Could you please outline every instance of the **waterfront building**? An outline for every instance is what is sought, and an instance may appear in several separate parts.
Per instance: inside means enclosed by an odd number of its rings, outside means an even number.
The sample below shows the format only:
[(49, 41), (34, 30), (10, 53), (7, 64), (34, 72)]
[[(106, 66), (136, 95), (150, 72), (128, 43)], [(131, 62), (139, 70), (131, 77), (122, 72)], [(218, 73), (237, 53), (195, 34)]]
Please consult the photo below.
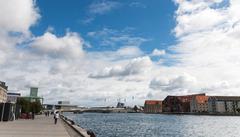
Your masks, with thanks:
[(205, 93), (203, 93), (199, 94), (188, 95), (182, 96), (168, 96), (164, 99), (163, 104), (163, 111), (166, 112), (177, 112), (175, 113), (182, 112), (190, 112), (190, 102), (194, 96), (205, 96)]
[(158, 100), (146, 100), (144, 106), (144, 113), (161, 113), (162, 111), (162, 101)]
[(55, 107), (53, 108), (60, 110), (66, 110), (64, 111), (69, 110), (74, 110), (78, 108), (78, 106), (76, 105), (72, 105), (71, 106), (70, 101), (58, 101), (58, 104), (53, 106)]
[(208, 100), (208, 109), (209, 113), (230, 113), (234, 114), (239, 113), (240, 107), (240, 96), (210, 96)]
[[(18, 104), (17, 103), (18, 98), (22, 97), (21, 96), (21, 94), (19, 93), (7, 93), (7, 104), (6, 102), (4, 110), (9, 110), (8, 112), (10, 117), (14, 114), (14, 118), (12, 120), (17, 119), (19, 118), (21, 114), (20, 115), (21, 111), (21, 106)], [(12, 118), (8, 118), (10, 119)]]
[(66, 111), (75, 110), (79, 109), (77, 105), (71, 105), (70, 103), (68, 104), (63, 104), (59, 103), (61, 104), (57, 103), (59, 104), (44, 104), (42, 105), (45, 110), (52, 110), (50, 111), (57, 110)]
[(208, 112), (208, 96), (202, 95), (196, 95), (198, 96), (193, 96), (191, 101), (190, 104), (190, 111), (193, 112), (200, 112), (198, 113), (204, 112)]
[(135, 105), (133, 108), (134, 112), (143, 112), (144, 108), (143, 110), (144, 107), (143, 106)]
[(116, 108), (124, 108), (125, 106), (125, 104), (120, 102), (118, 102)]
[(58, 104), (69, 105), (70, 103), (70, 101), (58, 101)]
[(7, 100), (7, 96), (8, 86), (6, 86), (5, 82), (0, 81), (0, 103), (5, 103)]
[(24, 99), (32, 102), (36, 102), (39, 101), (42, 105), (43, 103), (43, 98), (38, 96), (38, 88), (36, 87), (31, 87), (30, 90), (30, 95), (28, 96), (23, 96), (20, 98), (24, 98)]
[(19, 93), (7, 93), (7, 102), (9, 103), (13, 103), (14, 105), (17, 101), (17, 97), (18, 98), (22, 95)]

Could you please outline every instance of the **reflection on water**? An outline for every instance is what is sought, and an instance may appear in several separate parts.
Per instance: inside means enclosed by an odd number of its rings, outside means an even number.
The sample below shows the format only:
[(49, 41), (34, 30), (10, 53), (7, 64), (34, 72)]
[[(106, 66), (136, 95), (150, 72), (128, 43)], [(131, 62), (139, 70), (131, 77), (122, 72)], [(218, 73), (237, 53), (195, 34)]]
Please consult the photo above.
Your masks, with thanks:
[(202, 116), (180, 115), (173, 115), (151, 114), (125, 113), (109, 113), (105, 114), (101, 113), (87, 113), (79, 114), (65, 113), (65, 115), (77, 122), (81, 127), (93, 130), (98, 137), (191, 137), (236, 137), (240, 137), (240, 117), (234, 116)]

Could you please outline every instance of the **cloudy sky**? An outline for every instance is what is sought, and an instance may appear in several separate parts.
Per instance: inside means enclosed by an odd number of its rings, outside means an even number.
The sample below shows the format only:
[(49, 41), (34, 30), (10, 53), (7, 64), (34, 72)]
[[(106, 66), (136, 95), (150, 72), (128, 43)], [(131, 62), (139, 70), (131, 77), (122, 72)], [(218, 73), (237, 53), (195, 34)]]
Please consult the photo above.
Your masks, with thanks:
[(240, 95), (240, 0), (133, 0), (129, 1), (115, 0), (35, 0), (0, 0), (0, 80), (5, 81), (9, 88), (9, 92), (19, 92), (23, 95), (29, 95), (29, 87), (34, 86), (39, 87), (39, 95), (45, 97), (45, 103), (55, 103), (59, 100), (70, 100), (72, 104), (77, 104), (83, 106), (101, 106), (106, 105), (115, 106), (119, 100), (130, 106), (134, 104), (143, 105), (145, 99), (162, 99), (168, 95), (179, 95), (204, 92), (210, 95)]

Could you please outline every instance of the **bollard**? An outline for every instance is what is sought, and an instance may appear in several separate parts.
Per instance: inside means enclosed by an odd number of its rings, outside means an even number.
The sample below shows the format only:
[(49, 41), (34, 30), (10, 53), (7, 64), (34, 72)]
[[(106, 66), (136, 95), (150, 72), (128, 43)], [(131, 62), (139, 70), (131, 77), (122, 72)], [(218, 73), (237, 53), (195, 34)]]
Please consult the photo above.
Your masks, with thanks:
[(71, 120), (69, 120), (73, 126), (75, 123), (75, 122)]
[(89, 137), (96, 137), (96, 136), (93, 131), (89, 130), (87, 130), (87, 134), (91, 136)]

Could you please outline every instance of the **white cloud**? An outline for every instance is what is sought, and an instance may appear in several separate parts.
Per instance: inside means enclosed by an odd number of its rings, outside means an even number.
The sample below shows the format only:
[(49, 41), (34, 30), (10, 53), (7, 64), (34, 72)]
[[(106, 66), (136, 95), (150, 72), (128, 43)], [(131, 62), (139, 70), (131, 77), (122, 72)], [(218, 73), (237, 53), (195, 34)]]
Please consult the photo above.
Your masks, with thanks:
[(70, 58), (68, 57), (74, 58), (78, 58), (82, 56), (83, 56), (84, 53), (82, 49), (83, 45), (83, 41), (80, 36), (76, 33), (71, 32), (67, 32), (67, 34), (66, 35), (62, 37), (58, 37), (53, 34), (49, 32), (47, 32), (42, 36), (40, 36), (34, 39), (34, 40), (31, 44), (31, 48), (35, 51), (40, 54), (47, 55), (53, 57), (59, 57)]
[(95, 20), (95, 17), (93, 16), (89, 16), (89, 17), (83, 20), (80, 20), (81, 23), (86, 25), (89, 24)]
[(146, 8), (148, 7), (144, 4), (140, 2), (138, 2), (134, 1), (136, 2), (132, 2), (128, 5), (131, 7), (140, 8)]
[[(6, 81), (6, 84), (9, 86), (10, 92), (19, 92), (23, 95), (29, 95), (29, 87), (34, 86), (39, 87), (39, 95), (44, 97), (46, 103), (56, 103), (57, 100), (64, 100), (67, 98), (74, 104), (91, 106), (98, 105), (115, 105), (117, 97), (126, 98), (129, 102), (126, 104), (134, 104), (144, 102), (139, 100), (145, 94), (144, 92), (148, 86), (145, 78), (141, 74), (150, 69), (152, 63), (149, 57), (136, 58), (145, 54), (136, 46), (125, 46), (114, 51), (96, 52), (87, 52), (83, 50), (83, 45), (86, 44), (79, 34), (72, 32), (68, 32), (64, 35), (60, 37), (55, 35), (50, 27), (42, 36), (34, 36), (31, 34), (30, 27), (37, 23), (40, 16), (38, 10), (33, 1), (21, 1), (22, 3), (16, 4), (12, 4), (13, 1), (7, 1), (0, 5), (3, 6), (10, 6), (8, 9), (0, 8), (0, 13), (5, 15), (4, 20), (0, 19), (1, 28), (6, 27), (6, 29), (0, 29), (0, 68), (1, 81)], [(89, 73), (100, 70), (107, 66), (120, 66), (124, 69), (120, 73), (117, 68), (112, 69), (114, 75), (118, 78), (114, 80), (112, 79), (100, 79), (89, 78)], [(11, 9), (9, 16), (2, 9), (6, 10)], [(19, 11), (20, 9), (26, 10), (27, 13)], [(130, 85), (134, 87), (130, 90)], [(133, 101), (132, 97), (133, 95), (135, 99)], [(107, 102), (103, 101), (107, 98)], [(19, 10), (12, 10), (15, 8)], [(116, 76), (118, 74), (123, 76)], [(117, 79), (120, 77), (123, 79)], [(123, 77), (129, 77), (126, 79)], [(18, 1), (13, 2), (18, 3)]]
[(125, 65), (120, 66), (107, 67), (102, 70), (99, 72), (92, 73), (88, 76), (91, 78), (104, 78), (120, 76), (125, 76), (134, 75), (142, 73), (147, 72), (151, 69), (152, 65), (152, 62), (150, 58), (146, 56), (144, 57), (142, 57), (136, 58), (132, 60)]
[(89, 12), (92, 14), (105, 14), (110, 11), (120, 6), (120, 3), (115, 1), (104, 0), (104, 1), (93, 2), (89, 7)]
[(108, 13), (120, 7), (121, 5), (121, 3), (116, 1), (104, 0), (102, 1), (95, 1), (90, 4), (88, 8), (88, 13), (89, 13), (88, 17), (85, 17), (87, 18), (81, 21), (84, 24), (88, 24), (94, 21), (97, 15), (103, 15)]
[(143, 53), (138, 47), (134, 46), (129, 46), (125, 47), (122, 47), (116, 51), (118, 52), (114, 53), (117, 54), (123, 57), (126, 56), (130, 56), (134, 57), (135, 56), (139, 56), (143, 55)]
[(177, 23), (177, 25), (174, 30), (176, 34), (176, 36), (180, 36), (195, 32), (197, 33), (201, 31), (211, 31), (215, 29), (216, 28), (221, 27), (226, 23), (229, 21), (227, 19), (228, 15), (226, 14), (226, 10), (225, 8), (217, 9), (211, 8), (211, 5), (215, 3), (211, 2), (199, 1), (198, 2), (194, 1), (185, 1), (179, 3), (179, 7), (176, 13), (177, 15), (176, 19)]
[(2, 64), (8, 60), (8, 56), (11, 56), (16, 45), (16, 44), (20, 43), (31, 35), (31, 32), (29, 31), (29, 27), (35, 24), (36, 22), (40, 17), (40, 16), (34, 2), (30, 0), (21, 0), (23, 1), (13, 0), (5, 1), (1, 0), (0, 3), (0, 32), (0, 64)]
[(144, 55), (143, 51), (140, 51), (142, 50), (138, 48), (140, 47), (134, 46), (123, 46), (116, 50), (112, 51), (113, 50), (108, 51), (104, 51), (100, 52), (97, 51), (93, 52), (88, 52), (87, 57), (87, 58), (92, 59), (100, 58), (105, 61), (116, 61), (130, 59), (142, 56)]
[[(240, 59), (238, 54), (240, 51), (239, 45), (240, 43), (237, 37), (239, 36), (240, 28), (238, 22), (240, 18), (239, 13), (239, 9), (240, 2), (235, 0), (230, 0), (229, 3), (221, 6), (213, 6), (218, 5), (224, 1), (207, 1), (202, 0), (198, 1), (176, 1), (178, 4), (178, 9), (176, 13), (176, 17), (177, 25), (174, 30), (179, 43), (171, 48), (174, 52), (179, 53), (173, 56), (178, 62), (174, 67), (182, 68), (184, 72), (193, 74), (198, 80), (198, 89), (207, 89), (205, 92), (212, 94), (218, 94), (225, 95), (236, 94), (239, 89), (239, 80), (236, 78), (239, 77), (239, 73), (237, 71), (240, 67)], [(215, 84), (220, 83), (223, 81), (228, 84)], [(225, 85), (232, 85), (230, 86), (223, 86)]]
[(88, 35), (90, 37), (100, 41), (100, 45), (103, 46), (113, 46), (111, 47), (120, 46), (139, 46), (143, 43), (149, 41), (150, 39), (133, 35), (132, 32), (132, 30), (135, 28), (132, 28), (127, 27), (122, 30), (117, 30), (106, 28), (101, 29), (103, 30), (89, 32)]
[(151, 55), (154, 56), (161, 56), (166, 54), (165, 50), (154, 49)]
[[(20, 4), (12, 4), (10, 0), (0, 4), (0, 9), (1, 17), (4, 12), (4, 18), (0, 20), (0, 27), (5, 29), (0, 29), (0, 72), (1, 80), (6, 81), (10, 90), (18, 90), (24, 95), (28, 94), (30, 86), (38, 86), (40, 95), (44, 97), (47, 103), (55, 103), (59, 100), (68, 98), (73, 103), (81, 105), (115, 105), (118, 98), (126, 99), (128, 104), (143, 104), (145, 98), (163, 99), (167, 95), (171, 93), (176, 94), (181, 94), (204, 91), (210, 94), (221, 95), (239, 95), (240, 80), (239, 79), (240, 59), (239, 55), (240, 51), (240, 43), (239, 39), (240, 33), (240, 17), (239, 13), (240, 6), (240, 2), (236, 0), (232, 0), (228, 6), (214, 7), (216, 3), (221, 3), (221, 1), (207, 1), (203, 0), (195, 1), (176, 1), (178, 4), (178, 11), (176, 11), (176, 17), (177, 25), (174, 29), (178, 43), (170, 48), (170, 53), (178, 53), (176, 54), (169, 54), (162, 61), (171, 65), (166, 66), (152, 62), (148, 56), (143, 57), (144, 53), (138, 46), (149, 39), (135, 36), (131, 34), (132, 29), (121, 30), (105, 29), (98, 31), (89, 33), (89, 37), (102, 36), (102, 44), (124, 46), (113, 51), (89, 52), (83, 50), (84, 41), (79, 34), (72, 32), (68, 32), (63, 36), (59, 37), (51, 32), (47, 32), (40, 36), (32, 36), (29, 28), (35, 24), (40, 16), (36, 7), (33, 1), (15, 2)], [(151, 54), (160, 55), (166, 54), (162, 50), (157, 49)], [(169, 59), (177, 63), (168, 62)], [(29, 46), (25, 47), (27, 42), (30, 46), (29, 50)], [(10, 13), (6, 17), (6, 11)], [(27, 15), (22, 9), (27, 11)], [(18, 5), (15, 11), (15, 5)]]
[(186, 90), (191, 91), (193, 92), (196, 87), (195, 88), (197, 82), (196, 78), (187, 74), (185, 74), (172, 78), (168, 79), (164, 78), (159, 78), (157, 77), (153, 79), (150, 83), (149, 87), (155, 90), (159, 90), (173, 92)]
[(8, 0), (7, 2), (3, 0), (1, 0), (0, 3), (0, 17), (1, 17), (0, 21), (0, 25), (1, 31), (10, 31), (15, 32), (28, 33), (29, 30), (28, 30), (30, 26), (34, 25), (36, 22), (40, 17), (38, 10), (35, 5), (35, 2), (31, 0), (20, 0), (22, 1), (16, 0)]

